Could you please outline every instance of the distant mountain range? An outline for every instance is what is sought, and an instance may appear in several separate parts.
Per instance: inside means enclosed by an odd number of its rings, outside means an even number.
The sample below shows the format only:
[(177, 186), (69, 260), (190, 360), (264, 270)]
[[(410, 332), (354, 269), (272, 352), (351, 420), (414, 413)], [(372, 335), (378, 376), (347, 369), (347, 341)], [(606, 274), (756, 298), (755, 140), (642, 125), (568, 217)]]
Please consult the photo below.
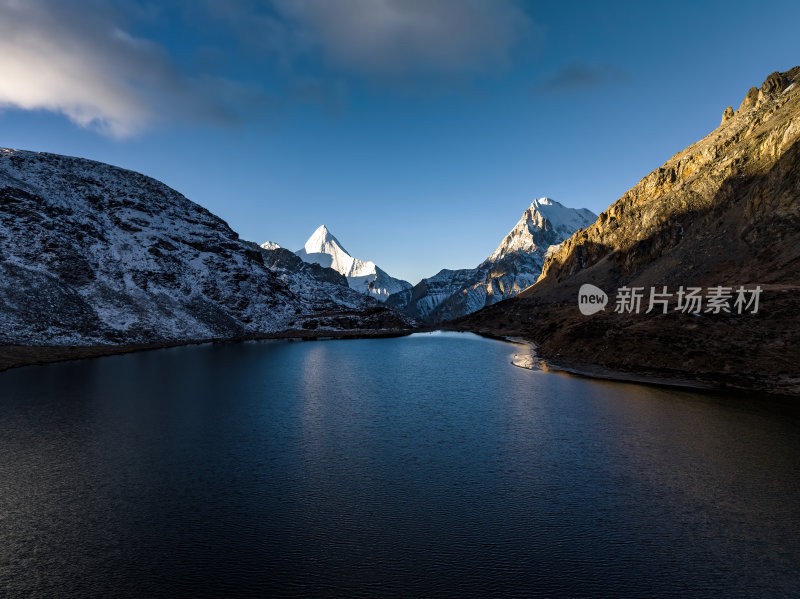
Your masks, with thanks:
[(404, 311), (414, 317), (429, 323), (436, 323), (465, 315), (513, 296), (534, 283), (539, 276), (546, 257), (560, 243), (571, 236), (574, 232), (593, 223), (598, 216), (588, 210), (568, 208), (550, 198), (541, 198), (533, 201), (518, 222), (496, 249), (484, 262), (472, 269), (442, 270), (434, 276), (423, 280), (412, 288), (392, 295), (386, 303)]
[[(414, 325), (413, 310), (408, 317), (388, 298), (411, 291), (410, 283), (393, 278), (373, 263), (352, 257), (325, 226), (320, 226), (296, 254), (271, 241), (259, 246), (241, 239), (222, 220), (160, 182), (134, 172), (85, 159), (0, 148), (0, 345), (78, 345), (131, 344), (256, 336), (290, 330), (400, 330)], [(456, 271), (447, 276), (448, 296), (441, 296), (440, 304), (463, 288), (473, 297), (501, 298), (526, 286), (542, 266), (543, 245), (564, 238), (563, 223), (545, 219), (544, 212), (573, 213), (543, 199), (529, 215), (530, 227), (516, 228), (504, 242), (502, 256), (480, 266), (481, 277), (490, 283), (483, 287), (473, 271)], [(497, 271), (497, 263), (517, 267), (513, 273)], [(562, 217), (568, 227), (580, 221)]]
[[(165, 185), (140, 174), (90, 160), (0, 148), (0, 349), (21, 346), (107, 346), (243, 338), (314, 331), (327, 335), (344, 331), (392, 334), (446, 321), (446, 327), (534, 340), (540, 356), (552, 365), (594, 375), (727, 386), (800, 395), (800, 67), (768, 76), (759, 88), (750, 88), (737, 111), (726, 107), (719, 127), (648, 175), (597, 217), (586, 209), (570, 209), (548, 198), (535, 199), (496, 249), (474, 269), (444, 270), (414, 286), (390, 276), (371, 262), (353, 258), (323, 225), (296, 254), (270, 241), (261, 246), (240, 239), (224, 221)], [(687, 312), (676, 309), (675, 292), (686, 287), (732, 289), (739, 287), (763, 291), (759, 312), (740, 314), (735, 309)], [(662, 310), (638, 313), (613, 309), (621, 289), (672, 291)], [(609, 305), (590, 316), (578, 311), (578, 291), (586, 284), (607, 291)]]

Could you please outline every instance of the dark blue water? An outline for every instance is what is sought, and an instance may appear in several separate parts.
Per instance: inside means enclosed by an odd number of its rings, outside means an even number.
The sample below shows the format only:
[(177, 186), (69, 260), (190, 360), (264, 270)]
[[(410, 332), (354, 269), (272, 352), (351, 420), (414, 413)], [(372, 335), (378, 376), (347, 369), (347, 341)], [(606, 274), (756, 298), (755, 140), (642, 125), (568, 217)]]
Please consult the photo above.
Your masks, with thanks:
[(760, 401), (597, 381), (521, 369), (509, 364), (517, 347), (464, 334), (390, 339), (301, 343), (269, 342), (192, 347), (20, 369), (0, 374), (0, 595), (32, 597), (282, 596), (445, 597), (461, 596), (668, 597), (737, 597), (798, 596), (800, 589), (800, 424), (796, 411)]

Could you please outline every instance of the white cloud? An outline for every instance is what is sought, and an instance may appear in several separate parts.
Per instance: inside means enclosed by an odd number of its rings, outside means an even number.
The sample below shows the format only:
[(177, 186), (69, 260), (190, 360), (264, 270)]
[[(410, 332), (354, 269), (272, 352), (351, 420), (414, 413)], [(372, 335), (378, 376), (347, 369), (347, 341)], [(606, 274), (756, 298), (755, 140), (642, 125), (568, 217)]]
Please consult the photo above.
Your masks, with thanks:
[(98, 4), (35, 0), (0, 0), (0, 106), (32, 110), (39, 109), (62, 113), (81, 126), (92, 127), (115, 137), (128, 137), (154, 119), (155, 115), (142, 90), (169, 87), (170, 74), (165, 58), (155, 44), (132, 37), (115, 26), (109, 13), (100, 10)]
[(99, 0), (0, 0), (0, 107), (60, 112), (77, 124), (116, 138), (129, 137), (163, 119), (229, 123), (236, 120), (239, 112), (264, 103), (266, 95), (252, 85), (245, 85), (223, 78), (204, 75), (189, 77), (173, 66), (165, 50), (153, 41), (132, 36), (121, 27), (126, 15), (119, 7), (124, 7), (135, 13), (142, 8), (132, 3), (116, 3), (114, 9)]
[[(131, 0), (0, 0), (0, 109), (46, 110), (62, 114), (77, 124), (119, 139), (134, 135), (160, 121), (232, 123), (241, 121), (241, 117), (281, 103), (263, 91), (264, 86), (282, 90), (286, 100), (328, 104), (337, 112), (347, 91), (339, 75), (354, 74), (381, 77), (435, 75), (490, 69), (510, 61), (514, 46), (529, 34), (533, 25), (514, 0), (191, 0), (167, 7)], [(197, 57), (211, 49), (221, 52), (215, 76), (195, 70), (175, 67), (164, 46), (131, 34), (130, 20), (158, 20), (171, 10), (184, 18), (183, 28), (200, 24), (210, 31), (229, 31), (248, 50), (195, 39), (184, 55)], [(241, 60), (246, 60), (254, 80), (246, 85), (226, 76), (226, 72), (241, 75)], [(335, 74), (327, 73), (325, 67), (334, 67)], [(174, 35), (186, 33), (178, 27)]]

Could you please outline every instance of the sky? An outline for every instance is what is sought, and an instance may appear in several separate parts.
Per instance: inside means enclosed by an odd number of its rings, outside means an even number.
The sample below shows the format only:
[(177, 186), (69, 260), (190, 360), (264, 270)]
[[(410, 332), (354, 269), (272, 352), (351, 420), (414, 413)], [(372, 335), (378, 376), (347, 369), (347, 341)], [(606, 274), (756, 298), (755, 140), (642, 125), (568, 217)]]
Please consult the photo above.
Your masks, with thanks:
[(224, 219), (244, 239), (298, 249), (318, 226), (324, 223), (354, 257), (374, 261), (391, 275), (414, 283), (445, 268), (474, 268), (492, 252), (534, 198), (547, 196), (568, 206), (601, 212), (652, 170), (718, 126), (725, 106), (737, 107), (750, 87), (759, 86), (769, 73), (800, 65), (800, 2), (539, 2), (519, 0), (171, 0), (0, 0), (0, 146), (85, 157), (135, 170), (161, 180)]

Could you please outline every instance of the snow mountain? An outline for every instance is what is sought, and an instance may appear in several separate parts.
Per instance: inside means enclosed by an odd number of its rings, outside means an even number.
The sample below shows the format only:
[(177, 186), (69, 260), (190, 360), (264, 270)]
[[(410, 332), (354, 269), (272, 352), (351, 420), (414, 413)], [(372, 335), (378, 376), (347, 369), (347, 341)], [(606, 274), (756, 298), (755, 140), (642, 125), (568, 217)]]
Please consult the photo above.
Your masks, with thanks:
[(558, 245), (578, 230), (588, 226), (596, 220), (597, 216), (589, 210), (568, 208), (550, 198), (540, 198), (533, 201), (515, 226), (486, 260), (473, 269), (443, 270), (433, 277), (424, 279), (412, 289), (403, 291), (390, 297), (387, 303), (425, 322), (435, 323), (466, 315), (515, 295), (537, 281), (547, 256), (556, 249)]
[(268, 250), (241, 239), (224, 221), (162, 183), (135, 172), (84, 159), (0, 148), (0, 345), (87, 345), (179, 342), (217, 338), (240, 338), (297, 329), (366, 329), (407, 328), (409, 321), (381, 304), (350, 289), (345, 278), (330, 269), (304, 262), (291, 252), (280, 248)]
[(577, 230), (587, 227), (597, 219), (597, 215), (586, 209), (575, 209), (569, 208), (549, 198), (544, 197), (534, 200), (516, 225), (508, 234), (497, 248), (484, 263), (495, 263), (515, 253), (539, 256), (543, 257), (550, 246), (556, 245), (568, 238)]
[(371, 261), (365, 261), (352, 257), (325, 226), (318, 227), (305, 244), (296, 254), (305, 262), (318, 264), (333, 269), (346, 277), (348, 285), (355, 290), (383, 302), (391, 295), (411, 288), (410, 283), (392, 277)]

